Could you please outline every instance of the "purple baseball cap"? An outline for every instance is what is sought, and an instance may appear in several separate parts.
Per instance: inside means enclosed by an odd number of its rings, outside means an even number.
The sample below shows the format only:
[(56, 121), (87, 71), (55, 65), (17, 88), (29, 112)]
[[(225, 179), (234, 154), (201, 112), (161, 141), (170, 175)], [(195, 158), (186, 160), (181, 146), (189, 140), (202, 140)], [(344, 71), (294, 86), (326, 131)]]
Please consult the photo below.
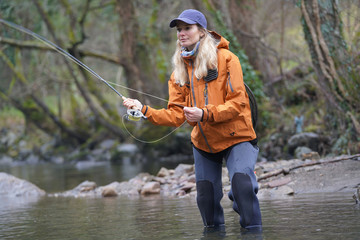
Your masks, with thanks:
[(198, 24), (204, 28), (206, 29), (207, 27), (207, 22), (205, 17), (200, 11), (193, 9), (186, 9), (188, 10), (184, 10), (178, 17), (178, 18), (173, 19), (170, 23), (170, 28), (176, 27), (177, 21), (182, 21), (188, 24)]

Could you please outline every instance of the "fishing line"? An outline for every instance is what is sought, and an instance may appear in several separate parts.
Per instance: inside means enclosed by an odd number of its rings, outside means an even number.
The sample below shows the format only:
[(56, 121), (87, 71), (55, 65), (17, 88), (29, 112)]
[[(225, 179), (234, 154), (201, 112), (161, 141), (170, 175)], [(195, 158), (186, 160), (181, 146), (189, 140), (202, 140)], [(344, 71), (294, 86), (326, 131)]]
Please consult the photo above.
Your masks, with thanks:
[[(54, 43), (53, 43), (44, 37), (35, 33), (32, 31), (26, 28), (11, 22), (7, 21), (3, 19), (0, 19), (0, 23), (2, 23), (12, 28), (32, 36), (62, 55), (74, 62), (78, 65), (83, 68), (91, 74), (96, 78), (104, 83), (109, 87), (118, 95), (123, 99), (123, 100), (127, 98), (119, 92), (112, 86), (111, 86), (109, 82), (104, 79), (89, 67), (69, 53)], [(128, 109), (127, 114), (123, 115), (122, 122), (124, 127), (130, 136), (134, 138), (134, 139), (143, 143), (154, 143), (160, 141), (168, 136), (182, 126), (183, 126), (186, 121), (165, 136), (153, 141), (144, 141), (135, 137), (129, 132), (124, 123), (124, 117), (130, 120), (138, 121), (142, 118), (146, 118), (141, 112), (140, 110), (132, 109)], [(111, 83), (112, 84), (128, 90), (164, 101), (171, 103), (171, 102), (165, 99), (134, 89), (119, 84)], [(185, 107), (179, 104), (173, 103), (173, 104), (181, 107)]]
[(124, 117), (126, 117), (126, 116), (125, 114), (122, 118), (122, 123), (125, 129), (130, 136), (136, 140), (142, 143), (150, 144), (158, 142), (164, 139), (170, 135), (185, 124), (187, 122), (185, 121), (179, 126), (164, 136), (158, 139), (151, 141), (142, 140), (136, 137), (129, 131), (125, 125), (124, 121)]

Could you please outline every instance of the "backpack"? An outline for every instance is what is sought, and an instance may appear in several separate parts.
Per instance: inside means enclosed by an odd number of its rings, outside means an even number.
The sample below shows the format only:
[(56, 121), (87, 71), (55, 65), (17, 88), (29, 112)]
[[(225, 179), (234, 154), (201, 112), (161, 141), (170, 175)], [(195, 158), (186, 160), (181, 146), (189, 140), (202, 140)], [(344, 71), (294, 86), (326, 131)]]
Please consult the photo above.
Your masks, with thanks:
[(255, 97), (252, 91), (248, 85), (244, 82), (244, 83), (246, 90), (247, 93), (249, 97), (249, 99), (251, 111), (252, 122), (254, 130), (256, 129), (258, 114), (257, 105)]

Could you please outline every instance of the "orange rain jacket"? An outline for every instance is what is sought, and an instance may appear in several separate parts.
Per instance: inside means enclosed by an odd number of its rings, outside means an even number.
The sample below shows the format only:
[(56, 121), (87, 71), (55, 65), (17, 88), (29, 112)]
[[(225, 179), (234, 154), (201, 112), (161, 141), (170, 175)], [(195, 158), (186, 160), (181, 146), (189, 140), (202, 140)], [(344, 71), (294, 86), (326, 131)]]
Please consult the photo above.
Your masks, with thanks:
[(248, 96), (243, 81), (243, 75), (240, 63), (238, 57), (229, 51), (229, 43), (226, 39), (214, 32), (211, 32), (215, 38), (220, 39), (218, 46), (218, 74), (217, 78), (211, 81), (205, 81), (205, 78), (197, 79), (194, 75), (194, 68), (192, 60), (185, 60), (188, 72), (189, 82), (183, 86), (176, 83), (173, 74), (168, 82), (169, 96), (169, 103), (166, 109), (157, 110), (147, 106), (143, 106), (142, 112), (154, 125), (179, 126), (186, 120), (181, 106), (196, 107), (201, 108), (204, 112), (202, 121), (195, 123), (188, 123), (194, 127), (191, 134), (191, 140), (195, 147), (206, 152), (214, 153), (219, 152), (233, 145), (238, 143), (255, 139), (256, 135), (252, 125), (251, 112)]

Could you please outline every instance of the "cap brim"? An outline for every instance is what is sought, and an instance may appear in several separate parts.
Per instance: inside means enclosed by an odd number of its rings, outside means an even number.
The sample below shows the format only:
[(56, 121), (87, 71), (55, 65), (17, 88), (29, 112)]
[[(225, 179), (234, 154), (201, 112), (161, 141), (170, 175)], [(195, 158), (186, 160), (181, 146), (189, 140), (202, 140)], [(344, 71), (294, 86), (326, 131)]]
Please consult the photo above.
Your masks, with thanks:
[(171, 27), (169, 28), (172, 28), (176, 26), (177, 22), (177, 21), (181, 21), (186, 23), (189, 24), (196, 24), (197, 22), (191, 20), (186, 18), (177, 18), (175, 19), (174, 19), (171, 21), (169, 26)]

